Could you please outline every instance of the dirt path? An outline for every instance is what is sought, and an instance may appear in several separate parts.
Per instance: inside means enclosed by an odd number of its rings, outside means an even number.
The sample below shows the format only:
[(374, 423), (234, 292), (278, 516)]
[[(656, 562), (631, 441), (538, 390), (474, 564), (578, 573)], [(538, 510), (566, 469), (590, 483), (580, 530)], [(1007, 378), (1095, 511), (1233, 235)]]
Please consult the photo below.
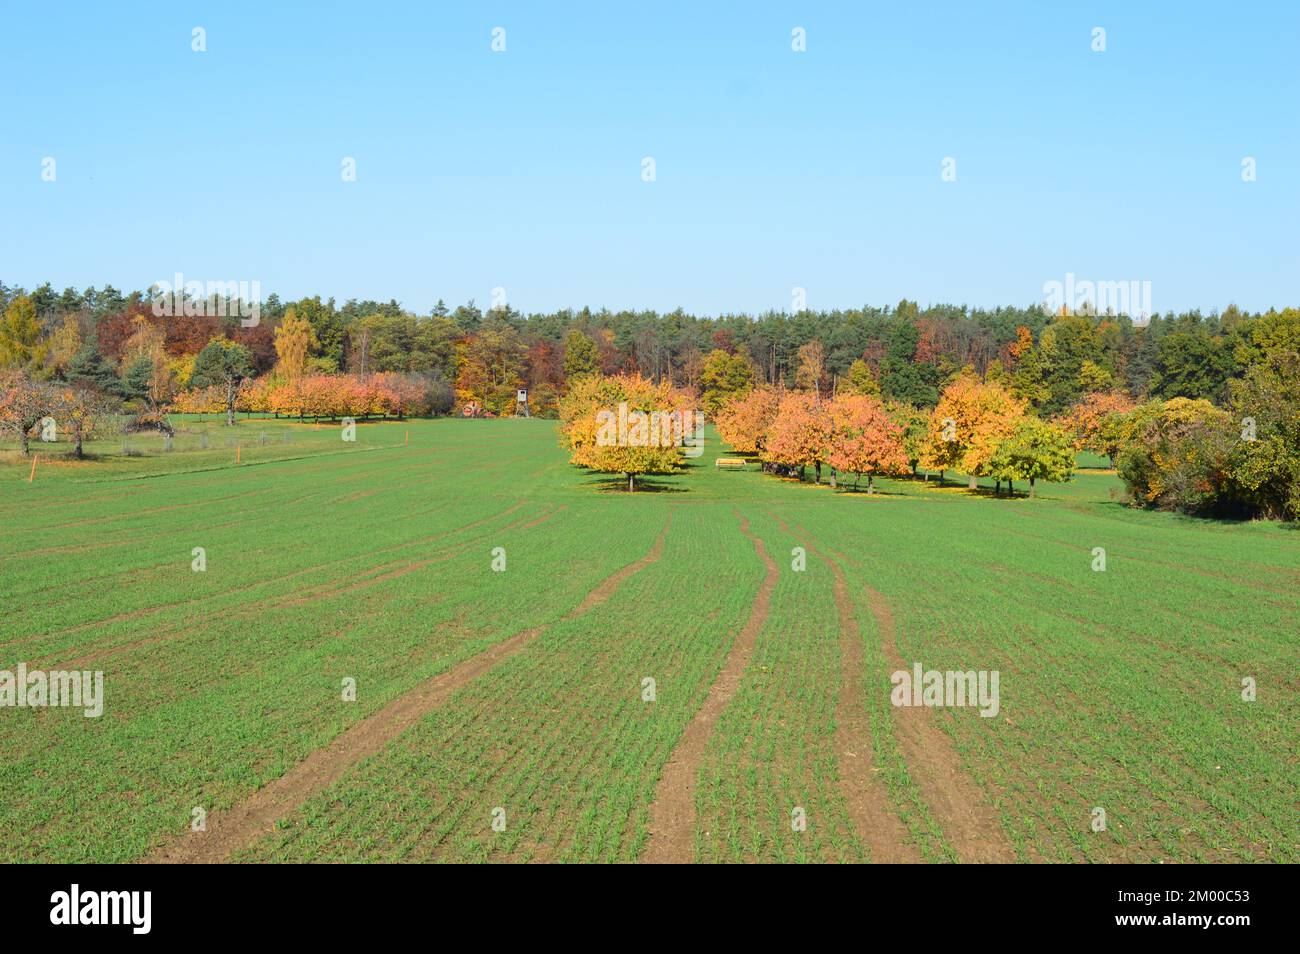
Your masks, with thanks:
[[(836, 712), (836, 729), (834, 743), (839, 771), (839, 785), (856, 832), (869, 849), (874, 863), (916, 863), (922, 860), (918, 850), (908, 840), (908, 833), (900, 818), (890, 809), (883, 783), (874, 776), (875, 762), (871, 729), (863, 699), (864, 657), (861, 632), (845, 575), (839, 563), (812, 545), (801, 526), (797, 534), (808, 550), (830, 567), (834, 578), (834, 596), (839, 617), (840, 664), (840, 684)], [(785, 522), (772, 514), (785, 533), (792, 533)]]
[[(415, 687), (342, 733), (330, 744), (309, 754), (306, 759), (226, 812), (212, 812), (207, 819), (208, 830), (203, 833), (188, 832), (172, 838), (141, 860), (145, 863), (220, 863), (273, 829), (276, 823), (342, 776), (364, 758), (374, 754), (457, 691), (534, 642), (546, 629), (545, 625), (525, 630)], [(671, 512), (647, 555), (619, 570), (597, 585), (564, 619), (579, 617), (609, 598), (626, 579), (660, 558), (671, 520)]]
[[(897, 734), (909, 772), (919, 787), (922, 797), (962, 860), (966, 862), (1014, 862), (1016, 858), (996, 812), (987, 802), (981, 789), (961, 768), (961, 760), (950, 737), (934, 721), (933, 714), (927, 707), (896, 707)], [(909, 669), (898, 650), (896, 642), (896, 627), (891, 607), (882, 593), (862, 583), (877, 627), (886, 661), (892, 671)], [(843, 555), (829, 550), (834, 560), (844, 561)]]
[(742, 533), (750, 539), (766, 567), (766, 573), (745, 626), (737, 635), (724, 661), (722, 670), (709, 690), (704, 702), (684, 731), (664, 768), (650, 809), (649, 840), (640, 860), (649, 863), (688, 863), (694, 859), (695, 793), (698, 772), (705, 747), (716, 723), (736, 691), (755, 647), (757, 636), (768, 616), (772, 592), (776, 584), (778, 569), (761, 540), (750, 531), (748, 520), (736, 510)]

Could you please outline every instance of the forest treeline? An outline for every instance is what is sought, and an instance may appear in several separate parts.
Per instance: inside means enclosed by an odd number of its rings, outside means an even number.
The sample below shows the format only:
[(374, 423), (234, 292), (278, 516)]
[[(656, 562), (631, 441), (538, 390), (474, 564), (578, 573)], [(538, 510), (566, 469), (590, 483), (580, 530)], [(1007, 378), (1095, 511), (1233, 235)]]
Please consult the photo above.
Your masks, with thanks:
[[(778, 409), (749, 442), (773, 439), (766, 463), (775, 468), (818, 466), (822, 459), (855, 474), (890, 473), (899, 461), (898, 440), (910, 467), (934, 465), (996, 480), (1051, 479), (1069, 473), (1068, 445), (1109, 455), (1137, 504), (1194, 512), (1300, 518), (1300, 310), (1158, 314), (1142, 326), (1123, 316), (1023, 308), (973, 309), (902, 302), (892, 307), (708, 317), (685, 313), (564, 311), (525, 315), (509, 307), (438, 306), (420, 316), (396, 303), (308, 298), (286, 303), (273, 294), (255, 308), (219, 299), (187, 300), (163, 314), (145, 294), (40, 287), (31, 292), (0, 285), (0, 426), (26, 446), (38, 422), (53, 417), (81, 445), (121, 405), (136, 413), (129, 427), (168, 427), (166, 412), (223, 412), (232, 424), (237, 410), (316, 418), (450, 413), (494, 416), (515, 413), (517, 388), (526, 388), (533, 416), (559, 416), (580, 379), (630, 379), (632, 390), (663, 389), (672, 407), (697, 406), (725, 427), (728, 409), (755, 392), (758, 408)], [(968, 427), (943, 408), (973, 406)], [(926, 427), (939, 434), (926, 450), (915, 438)]]
[(685, 312), (564, 310), (526, 315), (510, 307), (483, 310), (472, 301), (451, 309), (440, 301), (428, 314), (415, 314), (395, 302), (307, 298), (284, 303), (274, 293), (261, 303), (258, 325), (243, 328), (236, 304), (212, 301), (194, 303), (205, 314), (156, 316), (146, 293), (98, 289), (54, 291), (48, 283), (29, 292), (0, 284), (0, 365), (26, 367), (35, 379), (64, 380), (102, 362), (124, 379), (133, 372), (143, 380), (145, 353), (154, 351), (153, 392), (168, 398), (190, 386), (196, 356), (216, 336), (246, 347), (254, 378), (272, 372), (279, 361), (276, 342), (286, 319), (296, 319), (304, 335), (303, 371), (315, 374), (413, 373), (444, 381), (453, 388), (457, 408), (471, 403), (486, 413), (511, 413), (517, 387), (528, 387), (533, 414), (553, 415), (566, 385), (566, 338), (575, 330), (592, 341), (596, 369), (605, 374), (635, 373), (668, 386), (707, 391), (713, 351), (746, 357), (760, 383), (794, 388), (802, 368), (800, 349), (815, 342), (820, 346), (820, 388), (832, 393), (859, 361), (877, 379), (882, 397), (924, 408), (935, 406), (944, 387), (965, 366), (984, 376), (995, 365), (1010, 374), (1008, 386), (1044, 415), (1058, 414), (1087, 393), (1120, 390), (1138, 399), (1183, 397), (1223, 403), (1231, 380), (1240, 379), (1288, 326), (1287, 312), (1247, 313), (1233, 306), (1214, 313), (1157, 314), (1142, 326), (1124, 316), (1048, 313), (1042, 307), (978, 309), (943, 304), (924, 308), (907, 299), (893, 306), (826, 311), (698, 316)]

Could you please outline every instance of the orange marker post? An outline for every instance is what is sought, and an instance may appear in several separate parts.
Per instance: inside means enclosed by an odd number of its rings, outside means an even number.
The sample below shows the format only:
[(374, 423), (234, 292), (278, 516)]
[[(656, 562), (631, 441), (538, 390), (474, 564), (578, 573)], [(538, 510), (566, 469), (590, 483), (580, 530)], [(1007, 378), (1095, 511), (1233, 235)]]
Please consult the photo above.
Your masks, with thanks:
[(406, 431), (405, 432), (405, 446), (409, 446), (409, 430), (408, 430)]
[(237, 445), (236, 464), (239, 465), (241, 458), (242, 445)]
[(37, 461), (39, 457), (39, 453), (33, 456), (31, 468), (29, 475), (29, 483), (33, 482)]

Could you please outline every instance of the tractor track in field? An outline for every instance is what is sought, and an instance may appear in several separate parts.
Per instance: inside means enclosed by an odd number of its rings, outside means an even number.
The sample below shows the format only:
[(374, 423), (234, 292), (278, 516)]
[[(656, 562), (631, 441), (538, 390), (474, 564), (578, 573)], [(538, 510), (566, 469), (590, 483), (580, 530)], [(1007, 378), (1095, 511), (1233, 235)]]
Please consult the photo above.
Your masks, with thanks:
[[(923, 860), (915, 846), (909, 841), (907, 828), (897, 814), (891, 810), (883, 782), (875, 777), (876, 762), (870, 724), (863, 697), (865, 669), (862, 635), (846, 577), (840, 564), (809, 542), (805, 542), (806, 548), (831, 568), (839, 623), (840, 661), (840, 684), (835, 716), (836, 729), (834, 739), (840, 788), (851, 820), (860, 840), (867, 845), (874, 863), (917, 863)], [(794, 535), (780, 517), (770, 514), (784, 532), (808, 541), (812, 539), (801, 526)]]
[[(262, 787), (233, 808), (208, 814), (208, 831), (173, 836), (140, 860), (144, 863), (221, 863), (274, 829), (275, 825), (320, 791), (339, 779), (358, 763), (378, 751), (448, 699), (452, 694), (526, 648), (543, 634), (547, 625), (528, 628), (406, 691), (374, 713), (344, 731), (328, 745), (314, 751), (279, 778)], [(660, 559), (672, 519), (672, 510), (647, 554), (613, 573), (594, 587), (578, 605), (561, 619), (570, 621), (609, 599), (626, 579)]]
[[(922, 706), (895, 706), (896, 733), (910, 774), (916, 782), (924, 801), (963, 862), (988, 863), (1010, 863), (1017, 859), (997, 814), (973, 779), (962, 770), (960, 757), (950, 737), (936, 725), (930, 708)], [(886, 663), (895, 671), (909, 669), (898, 650), (893, 612), (887, 597), (864, 582), (862, 586), (877, 626)], [(844, 555), (828, 549), (828, 554), (838, 561), (846, 561)]]
[(778, 577), (778, 568), (759, 537), (750, 530), (749, 520), (735, 510), (742, 533), (749, 538), (766, 567), (766, 571), (745, 626), (736, 636), (703, 703), (683, 732), (663, 769), (650, 810), (649, 839), (639, 860), (646, 863), (686, 863), (694, 860), (695, 796), (698, 774), (705, 748), (718, 720), (737, 690), (755, 648), (757, 637), (769, 614), (771, 597)]

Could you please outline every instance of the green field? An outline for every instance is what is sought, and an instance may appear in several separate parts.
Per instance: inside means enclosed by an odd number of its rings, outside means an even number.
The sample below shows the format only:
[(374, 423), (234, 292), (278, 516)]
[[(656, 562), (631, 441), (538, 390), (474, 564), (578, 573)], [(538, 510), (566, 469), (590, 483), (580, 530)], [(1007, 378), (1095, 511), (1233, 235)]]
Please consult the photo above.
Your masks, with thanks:
[[(571, 468), (548, 420), (443, 420), (359, 424), (356, 443), (341, 442), (338, 427), (252, 419), (231, 428), (190, 422), (167, 454), (156, 437), (106, 438), (83, 463), (43, 454), (35, 469), (9, 451), (0, 465), (0, 669), (103, 670), (106, 701), (101, 719), (67, 708), (0, 708), (0, 861), (492, 861), (1299, 861), (1300, 534), (1281, 525), (1215, 522), (1126, 509), (1104, 460), (1088, 460), (1073, 482), (1009, 499), (956, 482), (884, 481), (875, 496), (714, 468), (716, 439), (686, 472), (625, 494), (620, 480)], [(890, 671), (917, 663), (936, 670), (998, 670), (1000, 715), (983, 719), (974, 708), (899, 709), (890, 704)], [(189, 830), (195, 807), (208, 813), (207, 832)], [(207, 570), (192, 570), (193, 548), (205, 548)], [(806, 548), (806, 570), (793, 570), (794, 547)], [(1259, 687), (1255, 702), (1241, 698), (1247, 676)], [(1105, 809), (1106, 830), (1093, 831), (1093, 809)], [(1093, 571), (1096, 547), (1106, 550), (1106, 572)], [(505, 571), (493, 570), (494, 548), (505, 548)]]

